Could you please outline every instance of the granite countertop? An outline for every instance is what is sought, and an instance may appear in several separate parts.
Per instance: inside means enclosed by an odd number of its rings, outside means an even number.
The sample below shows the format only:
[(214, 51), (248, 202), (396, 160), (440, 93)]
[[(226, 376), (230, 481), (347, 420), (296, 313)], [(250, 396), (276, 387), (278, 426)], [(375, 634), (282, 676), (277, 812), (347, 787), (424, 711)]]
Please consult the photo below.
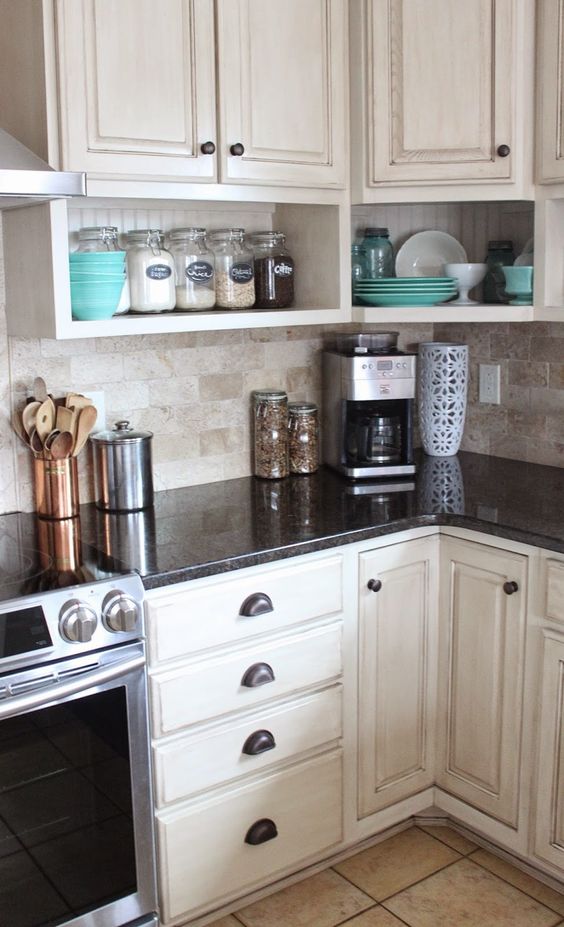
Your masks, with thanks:
[[(80, 521), (46, 523), (51, 536), (56, 538), (59, 550), (65, 529), (77, 533), (82, 568), (74, 582), (87, 582), (121, 572), (139, 571), (146, 590), (390, 534), (411, 528), (439, 525), (461, 527), (564, 553), (564, 469), (462, 452), (453, 458), (418, 457), (418, 472), (409, 489), (387, 493), (373, 484), (351, 483), (324, 467), (313, 476), (296, 476), (275, 482), (250, 477), (157, 493), (154, 509), (128, 514), (104, 514), (92, 504), (81, 506)], [(44, 588), (39, 558), (45, 547), (46, 524), (31, 514), (13, 514), (0, 518), (0, 598), (33, 591), (29, 584), (36, 576), (39, 590)], [(24, 578), (20, 591), (8, 580), (12, 560)], [(50, 578), (56, 584), (70, 584), (63, 572)]]

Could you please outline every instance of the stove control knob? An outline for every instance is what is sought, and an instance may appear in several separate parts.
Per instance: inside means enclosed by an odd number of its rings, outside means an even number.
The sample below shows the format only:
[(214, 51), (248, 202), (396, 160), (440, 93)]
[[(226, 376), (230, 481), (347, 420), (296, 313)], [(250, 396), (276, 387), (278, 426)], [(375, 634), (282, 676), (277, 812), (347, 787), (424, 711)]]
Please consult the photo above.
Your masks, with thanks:
[(73, 643), (88, 643), (92, 638), (98, 623), (96, 612), (89, 606), (77, 599), (71, 599), (64, 604), (61, 609), (59, 615), (59, 628), (61, 636), (66, 640)]
[(109, 631), (117, 633), (122, 632), (130, 632), (135, 630), (139, 615), (139, 605), (129, 596), (118, 590), (114, 590), (106, 595), (103, 601), (102, 608), (102, 619), (105, 626)]

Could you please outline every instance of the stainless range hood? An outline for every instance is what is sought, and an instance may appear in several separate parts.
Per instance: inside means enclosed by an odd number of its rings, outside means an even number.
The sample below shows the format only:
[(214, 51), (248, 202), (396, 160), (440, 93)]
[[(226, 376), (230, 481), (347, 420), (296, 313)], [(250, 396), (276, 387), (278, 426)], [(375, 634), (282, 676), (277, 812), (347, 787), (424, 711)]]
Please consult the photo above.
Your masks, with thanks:
[(55, 198), (60, 198), (86, 195), (86, 174), (77, 172), (66, 172), (54, 170), (45, 162), (5, 131), (0, 128), (0, 208), (5, 208), (22, 205), (32, 202)]

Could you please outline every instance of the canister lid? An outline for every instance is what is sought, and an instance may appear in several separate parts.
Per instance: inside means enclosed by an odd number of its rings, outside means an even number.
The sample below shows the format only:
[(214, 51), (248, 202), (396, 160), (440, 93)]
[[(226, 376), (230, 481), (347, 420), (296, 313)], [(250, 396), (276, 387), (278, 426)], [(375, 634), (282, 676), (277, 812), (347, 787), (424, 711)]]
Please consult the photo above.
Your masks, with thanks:
[(317, 413), (318, 409), (317, 405), (313, 403), (303, 401), (305, 402), (293, 402), (288, 404), (288, 410), (290, 415), (309, 415)]
[(275, 402), (287, 401), (287, 393), (282, 390), (270, 389), (266, 388), (262, 390), (255, 390), (252, 394), (255, 403), (266, 402), (264, 401)]
[(113, 430), (103, 431), (91, 435), (89, 440), (105, 444), (135, 443), (144, 441), (153, 437), (153, 433), (148, 431), (146, 432), (134, 430), (129, 421), (125, 420), (121, 420), (115, 423)]

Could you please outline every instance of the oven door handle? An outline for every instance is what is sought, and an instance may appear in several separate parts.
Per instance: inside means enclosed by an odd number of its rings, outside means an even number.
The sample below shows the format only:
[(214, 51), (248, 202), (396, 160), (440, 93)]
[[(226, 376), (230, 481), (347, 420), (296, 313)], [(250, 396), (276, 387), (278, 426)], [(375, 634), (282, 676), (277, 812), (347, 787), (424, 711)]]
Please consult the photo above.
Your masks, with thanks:
[(143, 668), (145, 664), (145, 655), (140, 655), (126, 660), (114, 662), (108, 665), (77, 676), (68, 681), (56, 681), (51, 685), (36, 692), (31, 692), (25, 695), (9, 697), (0, 701), (0, 720), (10, 718), (31, 710), (43, 707), (55, 701), (60, 701), (78, 693), (113, 680), (135, 670)]

